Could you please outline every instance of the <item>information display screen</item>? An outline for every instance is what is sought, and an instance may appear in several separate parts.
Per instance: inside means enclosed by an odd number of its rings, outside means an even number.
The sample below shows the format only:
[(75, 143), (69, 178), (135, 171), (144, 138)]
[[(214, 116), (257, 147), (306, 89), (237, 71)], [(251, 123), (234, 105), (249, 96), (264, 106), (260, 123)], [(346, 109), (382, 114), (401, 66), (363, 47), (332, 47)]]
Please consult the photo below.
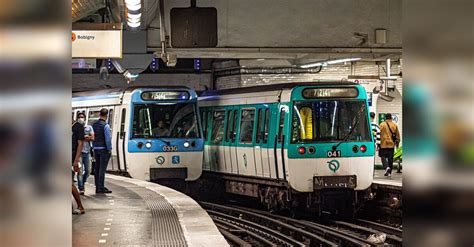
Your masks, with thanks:
[(142, 100), (150, 101), (163, 100), (188, 100), (190, 97), (189, 93), (184, 91), (151, 91), (147, 92), (143, 92), (141, 95)]
[(357, 97), (359, 93), (358, 92), (357, 88), (309, 88), (303, 90), (302, 95), (303, 97), (308, 99), (319, 98), (352, 98)]

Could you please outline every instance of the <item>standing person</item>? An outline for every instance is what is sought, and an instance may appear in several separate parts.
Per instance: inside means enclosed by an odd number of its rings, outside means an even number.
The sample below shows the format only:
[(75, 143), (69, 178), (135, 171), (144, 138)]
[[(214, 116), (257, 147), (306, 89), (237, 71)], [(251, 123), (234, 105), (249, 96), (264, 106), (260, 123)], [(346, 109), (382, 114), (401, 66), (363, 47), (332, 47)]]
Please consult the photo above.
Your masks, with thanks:
[(72, 126), (72, 163), (74, 171), (72, 171), (72, 194), (78, 206), (77, 210), (73, 210), (73, 214), (84, 214), (85, 210), (83, 206), (81, 201), (79, 192), (74, 184), (74, 173), (79, 171), (79, 163), (83, 146), (84, 134), (84, 128), (81, 124), (76, 121), (73, 121)]
[(375, 122), (375, 114), (374, 112), (370, 112), (371, 126), (372, 131), (374, 139), (375, 150), (378, 151), (379, 151), (381, 142), (380, 131), (380, 126), (376, 123)]
[(77, 121), (82, 125), (84, 126), (84, 131), (85, 135), (84, 138), (84, 142), (81, 155), (82, 161), (82, 168), (80, 172), (78, 172), (77, 176), (79, 191), (81, 195), (84, 195), (85, 189), (84, 185), (86, 182), (90, 172), (90, 164), (89, 160), (90, 156), (91, 141), (95, 140), (94, 139), (94, 131), (92, 127), (92, 126), (86, 124), (85, 114), (83, 113), (79, 113)]
[(111, 132), (109, 124), (106, 122), (108, 113), (107, 109), (104, 108), (100, 110), (99, 119), (92, 125), (95, 136), (93, 143), (93, 147), (96, 163), (94, 168), (96, 173), (94, 175), (95, 179), (96, 193), (111, 193), (113, 192), (105, 187), (105, 174), (108, 163), (111, 156), (112, 145), (111, 140)]
[(400, 139), (400, 135), (398, 127), (392, 120), (392, 116), (389, 112), (386, 116), (386, 121), (380, 124), (381, 140), (381, 147), (379, 151), (379, 156), (381, 157), (384, 168), (386, 171), (384, 176), (390, 176), (393, 168), (393, 163), (394, 149), (399, 146)]

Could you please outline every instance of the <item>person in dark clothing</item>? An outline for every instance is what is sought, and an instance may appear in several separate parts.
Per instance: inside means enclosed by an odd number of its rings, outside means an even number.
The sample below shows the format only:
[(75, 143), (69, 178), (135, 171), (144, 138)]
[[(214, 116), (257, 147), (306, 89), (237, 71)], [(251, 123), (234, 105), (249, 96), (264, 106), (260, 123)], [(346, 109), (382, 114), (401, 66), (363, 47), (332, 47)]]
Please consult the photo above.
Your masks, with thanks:
[(92, 125), (95, 136), (93, 143), (94, 154), (96, 162), (94, 169), (95, 171), (95, 179), (96, 193), (112, 193), (112, 191), (105, 187), (105, 174), (111, 155), (112, 146), (111, 137), (111, 130), (109, 124), (106, 122), (108, 113), (108, 109), (102, 108), (99, 114), (99, 119)]
[(72, 171), (72, 194), (78, 206), (78, 209), (73, 211), (74, 214), (84, 214), (85, 210), (83, 206), (81, 201), (79, 192), (74, 183), (74, 178), (75, 172), (79, 172), (79, 162), (80, 162), (83, 145), (84, 137), (84, 128), (81, 124), (76, 121), (73, 121), (72, 126), (72, 163), (74, 171)]

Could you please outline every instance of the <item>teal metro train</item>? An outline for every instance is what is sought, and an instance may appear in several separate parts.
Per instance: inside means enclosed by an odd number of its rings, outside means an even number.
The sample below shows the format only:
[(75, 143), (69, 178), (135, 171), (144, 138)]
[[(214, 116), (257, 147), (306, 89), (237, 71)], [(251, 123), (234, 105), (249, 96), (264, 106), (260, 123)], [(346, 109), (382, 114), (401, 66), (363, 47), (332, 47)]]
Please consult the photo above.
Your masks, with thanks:
[(228, 193), (256, 198), (269, 209), (306, 208), (314, 209), (321, 214), (325, 212), (340, 213), (352, 212), (372, 183), (373, 178), (374, 148), (373, 138), (370, 128), (367, 95), (364, 88), (360, 84), (338, 83), (294, 83), (205, 92), (200, 95), (198, 100), (204, 140), (204, 173), (219, 178)]

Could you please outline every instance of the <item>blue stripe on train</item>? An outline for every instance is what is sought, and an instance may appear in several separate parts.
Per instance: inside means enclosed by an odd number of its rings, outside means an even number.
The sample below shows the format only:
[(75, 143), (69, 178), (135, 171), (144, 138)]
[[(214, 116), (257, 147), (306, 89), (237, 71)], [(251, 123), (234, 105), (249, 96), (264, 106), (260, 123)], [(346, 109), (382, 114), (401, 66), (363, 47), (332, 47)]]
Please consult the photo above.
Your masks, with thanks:
[[(204, 147), (204, 143), (203, 139), (187, 138), (179, 139), (168, 138), (160, 139), (154, 139), (136, 138), (128, 141), (128, 152), (132, 153), (145, 152), (194, 152), (203, 151)], [(193, 142), (196, 144), (194, 146), (190, 145), (188, 148), (184, 148), (184, 144), (187, 140), (191, 145)], [(152, 144), (151, 148), (145, 147), (146, 143), (150, 143)], [(139, 149), (138, 145), (139, 142), (143, 143), (143, 146)], [(164, 142), (169, 142), (170, 145), (168, 145)]]

